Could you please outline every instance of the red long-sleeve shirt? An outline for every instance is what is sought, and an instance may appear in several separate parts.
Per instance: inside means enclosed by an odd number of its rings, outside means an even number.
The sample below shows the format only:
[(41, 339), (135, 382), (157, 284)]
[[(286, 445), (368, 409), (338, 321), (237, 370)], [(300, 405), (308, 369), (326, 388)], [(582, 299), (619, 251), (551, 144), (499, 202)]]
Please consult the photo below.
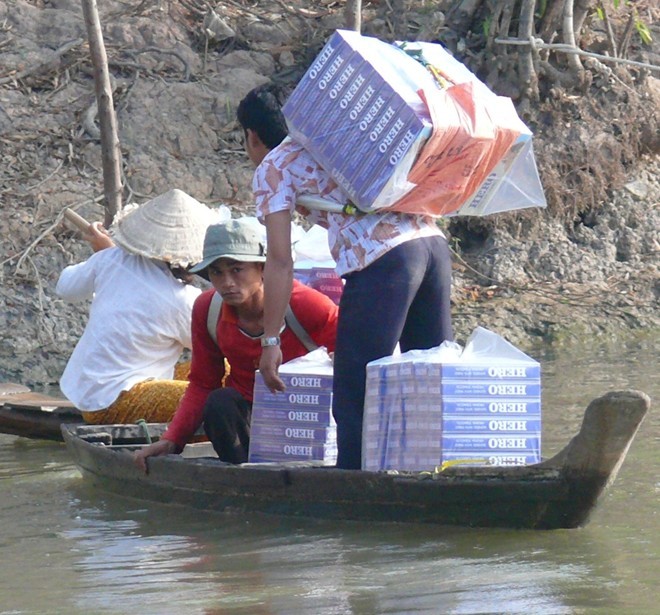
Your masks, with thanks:
[[(195, 302), (192, 314), (192, 358), (188, 387), (163, 438), (174, 442), (180, 450), (192, 437), (203, 421), (203, 407), (209, 394), (221, 386), (225, 374), (224, 359), (226, 358), (231, 368), (225, 386), (234, 388), (248, 401), (252, 402), (255, 376), (261, 354), (260, 339), (247, 336), (239, 328), (235, 308), (223, 303), (217, 326), (217, 345), (210, 336), (207, 327), (207, 318), (214, 289), (201, 294)], [(338, 313), (338, 307), (325, 295), (294, 280), (290, 303), (291, 308), (303, 328), (319, 346), (325, 346), (329, 352), (334, 351)], [(287, 326), (280, 335), (283, 363), (304, 355), (308, 351)]]

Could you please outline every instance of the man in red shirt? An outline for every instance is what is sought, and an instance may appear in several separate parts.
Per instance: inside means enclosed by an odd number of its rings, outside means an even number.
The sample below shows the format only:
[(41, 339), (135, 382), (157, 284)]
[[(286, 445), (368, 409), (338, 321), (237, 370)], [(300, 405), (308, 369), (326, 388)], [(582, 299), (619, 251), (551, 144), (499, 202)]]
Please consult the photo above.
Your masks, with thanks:
[[(135, 453), (135, 463), (145, 471), (147, 457), (180, 452), (202, 423), (220, 459), (232, 463), (247, 462), (255, 372), (258, 368), (262, 348), (271, 344), (279, 344), (285, 362), (306, 354), (312, 345), (326, 347), (329, 352), (334, 352), (338, 310), (333, 301), (323, 294), (295, 281), (289, 305), (290, 311), (277, 337), (263, 338), (264, 293), (263, 274), (266, 252), (253, 223), (245, 219), (236, 219), (224, 224), (210, 226), (206, 232), (203, 261), (191, 270), (209, 279), (214, 288), (201, 294), (195, 302), (192, 315), (192, 356), (188, 387), (164, 436), (157, 442)], [(225, 359), (231, 368), (227, 375)]]

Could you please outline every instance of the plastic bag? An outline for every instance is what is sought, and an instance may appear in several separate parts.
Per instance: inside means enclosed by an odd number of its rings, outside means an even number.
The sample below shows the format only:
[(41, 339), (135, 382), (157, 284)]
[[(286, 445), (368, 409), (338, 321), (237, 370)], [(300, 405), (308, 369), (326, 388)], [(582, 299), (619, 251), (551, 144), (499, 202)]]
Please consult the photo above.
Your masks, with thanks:
[(279, 374), (309, 374), (309, 373), (332, 376), (333, 372), (333, 362), (326, 348), (322, 346), (312, 351), (282, 364), (279, 369)]

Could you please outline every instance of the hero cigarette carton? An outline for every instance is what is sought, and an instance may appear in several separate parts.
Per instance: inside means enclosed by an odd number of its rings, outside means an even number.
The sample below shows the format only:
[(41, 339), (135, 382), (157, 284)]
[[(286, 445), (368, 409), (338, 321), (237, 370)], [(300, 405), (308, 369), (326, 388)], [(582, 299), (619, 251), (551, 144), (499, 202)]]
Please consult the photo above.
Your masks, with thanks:
[(301, 238), (294, 242), (295, 259), (294, 264), (294, 277), (301, 282), (328, 296), (338, 306), (344, 288), (343, 281), (337, 274), (335, 270), (336, 264), (330, 252), (328, 245), (328, 234), (327, 230), (315, 224), (303, 234)]
[(292, 134), (297, 134), (310, 117), (316, 117), (319, 110), (318, 103), (323, 91), (327, 89), (334, 76), (341, 71), (341, 67), (352, 53), (352, 50), (345, 40), (340, 37), (332, 37), (326, 44), (305, 74), (283, 107), (283, 111), (291, 130), (293, 126)]
[(442, 439), (442, 446), (443, 452), (450, 453), (466, 452), (470, 454), (477, 454), (497, 452), (531, 454), (540, 448), (540, 434), (531, 432), (523, 434), (495, 434), (444, 435)]
[(473, 381), (469, 379), (451, 381), (442, 379), (441, 388), (443, 398), (471, 398), (486, 397), (492, 400), (501, 399), (538, 399), (540, 395), (540, 381), (485, 382)]
[[(283, 111), (292, 137), (302, 143), (359, 207), (366, 211), (391, 208), (408, 213), (442, 215), (478, 215), (533, 206), (545, 207), (546, 203), (533, 154), (530, 129), (519, 119), (511, 99), (498, 96), (439, 44), (419, 42), (399, 42), (394, 45), (350, 31), (338, 30), (331, 37), (284, 106)], [(366, 158), (364, 168), (348, 167), (351, 156), (365, 136), (357, 130), (356, 113), (362, 113), (378, 94), (385, 101), (397, 97), (396, 109), (409, 108), (417, 118), (413, 124), (405, 125), (391, 158), (393, 165), (379, 165), (379, 172), (361, 187), (355, 184), (373, 164)]]
[(443, 456), (443, 463), (451, 462), (455, 462), (461, 465), (482, 465), (501, 466), (528, 465), (537, 463), (541, 460), (537, 453), (528, 454), (516, 452), (517, 453), (488, 453), (484, 451), (480, 453), (474, 453), (467, 454), (464, 452), (455, 453), (445, 452)]
[(383, 191), (394, 192), (394, 183), (399, 182), (407, 186), (406, 180), (398, 170), (403, 160), (410, 153), (410, 146), (421, 136), (430, 134), (424, 122), (420, 121), (407, 106), (396, 108), (392, 105), (387, 105), (367, 135), (356, 142), (351, 160), (357, 157), (359, 162), (356, 169), (339, 157), (327, 163), (331, 169), (345, 173), (348, 183), (347, 190), (356, 202), (374, 202)]
[(508, 418), (504, 419), (500, 418), (484, 417), (462, 418), (446, 415), (442, 422), (446, 434), (477, 433), (487, 434), (506, 433), (512, 434), (517, 432), (526, 433), (541, 433), (541, 422), (540, 417), (533, 419)]
[(304, 284), (324, 294), (328, 297), (338, 306), (344, 288), (342, 279), (338, 276), (333, 268), (321, 267), (311, 267), (307, 269), (299, 268), (294, 268), (294, 278)]
[(292, 134), (304, 143), (306, 147), (334, 130), (341, 121), (341, 116), (347, 113), (347, 109), (369, 77), (369, 73), (360, 57), (351, 52), (332, 79), (326, 81), (321, 79), (317, 85), (318, 92), (314, 100), (314, 107), (312, 111), (302, 118), (296, 108), (296, 114), (290, 122), (294, 128)]
[(249, 463), (256, 463), (298, 461), (317, 461), (332, 465), (336, 462), (337, 453), (336, 444), (326, 443), (322, 444), (286, 443), (279, 441), (261, 441), (252, 448), (251, 444)]
[(443, 410), (445, 414), (449, 415), (465, 417), (466, 416), (495, 416), (518, 417), (522, 416), (537, 417), (540, 419), (541, 413), (541, 404), (540, 400), (531, 400), (527, 399), (521, 400), (493, 400), (489, 398), (482, 398), (480, 399), (447, 399), (443, 400)]
[(330, 360), (325, 349), (319, 349), (311, 353), (281, 366), (280, 375), (286, 386), (285, 392), (272, 393), (266, 386), (260, 373), (256, 373), (252, 414), (248, 462), (316, 461), (325, 464), (334, 464), (336, 460), (336, 425), (332, 416), (332, 369)]
[(449, 461), (475, 465), (491, 464), (502, 465), (537, 463), (541, 458), (541, 396), (540, 365), (535, 361), (492, 332), (478, 327), (463, 351), (455, 343), (424, 351), (415, 351), (373, 362), (367, 366), (367, 383), (363, 429), (363, 469), (378, 470), (394, 469), (415, 471), (428, 470)]
[(312, 153), (359, 207), (366, 209), (380, 200), (391, 203), (410, 189), (405, 179), (420, 149), (431, 133), (432, 124), (428, 110), (418, 93), (420, 80), (430, 83), (427, 71), (402, 51), (384, 42), (349, 31), (339, 30), (334, 33), (284, 105), (283, 112), (291, 135)]

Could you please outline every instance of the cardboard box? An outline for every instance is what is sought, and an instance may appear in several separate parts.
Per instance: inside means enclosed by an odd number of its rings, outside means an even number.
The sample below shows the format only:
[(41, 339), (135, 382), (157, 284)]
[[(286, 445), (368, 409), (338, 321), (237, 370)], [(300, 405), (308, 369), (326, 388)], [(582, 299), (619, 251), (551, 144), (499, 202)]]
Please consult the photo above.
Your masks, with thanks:
[(479, 327), (473, 334), (464, 351), (455, 344), (444, 344), (436, 349), (411, 351), (397, 356), (383, 358), (368, 365), (363, 428), (363, 470), (399, 470), (416, 471), (431, 470), (445, 462), (472, 464), (508, 465), (536, 463), (541, 460), (541, 396), (540, 365), (497, 335)]
[(441, 215), (479, 215), (546, 204), (532, 149), (531, 131), (520, 119), (510, 98), (498, 96), (439, 44), (421, 42), (389, 43), (351, 31), (337, 30), (330, 38), (283, 107), (290, 135), (304, 146), (361, 210), (391, 209), (407, 213)]
[(431, 134), (432, 126), (428, 109), (418, 93), (420, 83), (430, 84), (430, 78), (423, 66), (392, 45), (351, 31), (336, 30), (285, 103), (283, 111), (291, 136), (305, 146), (358, 206), (364, 210), (393, 203), (411, 188), (406, 177), (420, 149)]
[(322, 348), (280, 366), (280, 375), (286, 386), (285, 392), (272, 393), (266, 386), (260, 373), (256, 373), (248, 463), (264, 462), (313, 461), (330, 465), (335, 464), (337, 455), (336, 442), (336, 425), (332, 416), (332, 365), (326, 349)]
[(335, 304), (339, 304), (344, 287), (342, 279), (338, 276), (333, 268), (313, 266), (309, 268), (304, 268), (298, 267), (294, 268), (294, 277), (302, 283), (328, 296)]

